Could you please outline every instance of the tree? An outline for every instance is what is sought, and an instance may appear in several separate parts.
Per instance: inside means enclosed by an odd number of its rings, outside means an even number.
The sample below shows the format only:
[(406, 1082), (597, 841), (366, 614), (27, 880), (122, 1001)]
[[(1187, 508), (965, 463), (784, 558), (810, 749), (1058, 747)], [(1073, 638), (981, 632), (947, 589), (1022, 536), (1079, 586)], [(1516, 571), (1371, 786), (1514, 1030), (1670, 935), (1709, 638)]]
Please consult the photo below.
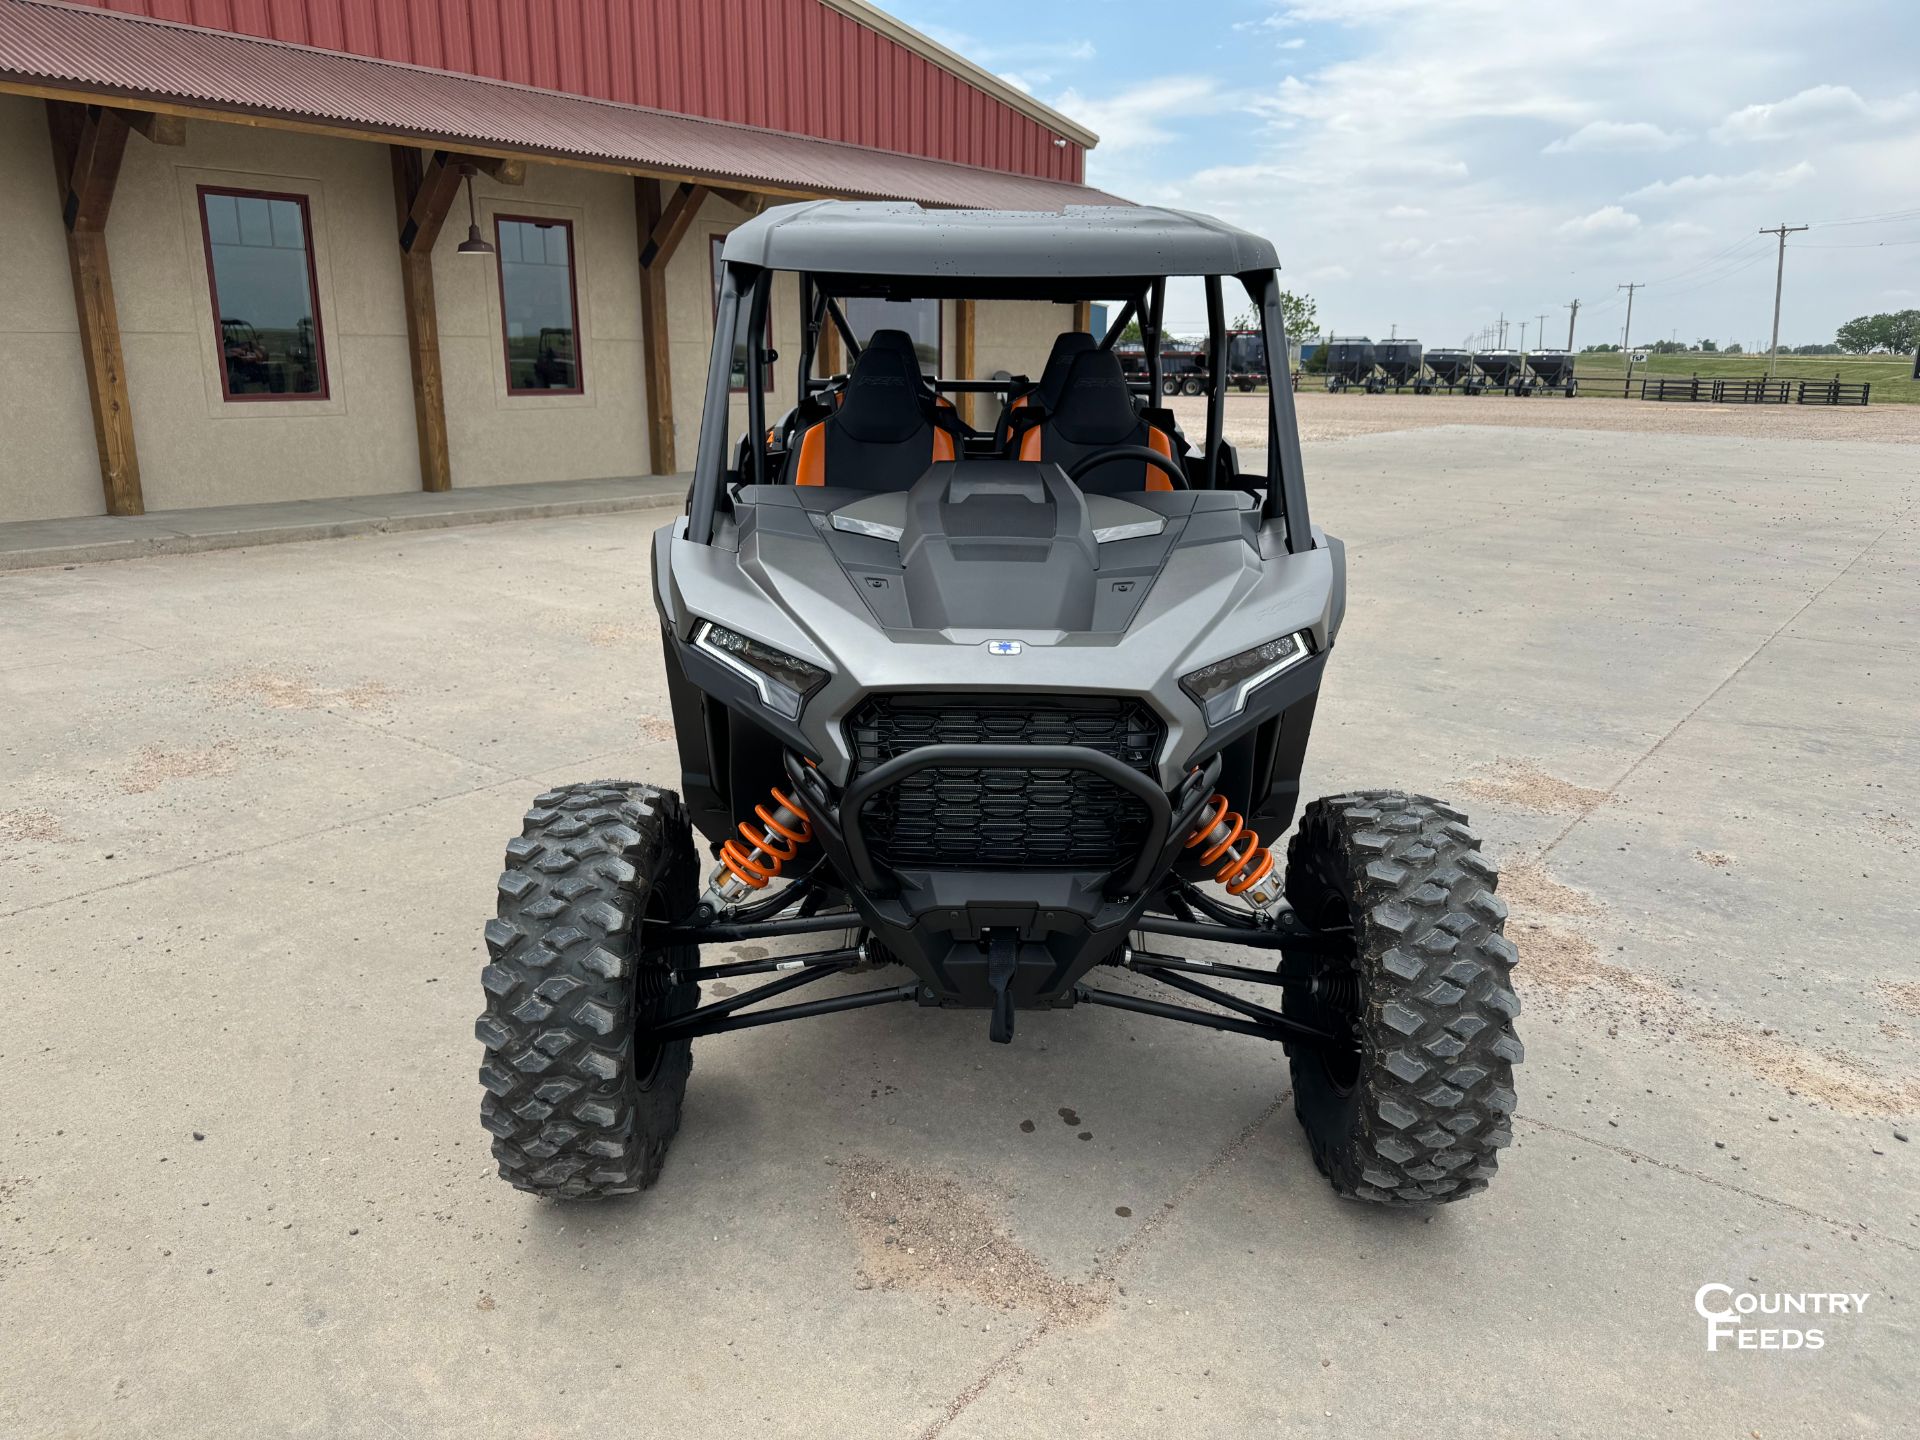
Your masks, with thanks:
[(1857, 317), (1839, 328), (1835, 339), (1840, 349), (1857, 354), (1875, 350), (1904, 351), (1920, 347), (1920, 310), (1908, 310)]
[(1284, 325), (1289, 338), (1297, 341), (1309, 335), (1317, 335), (1317, 304), (1310, 296), (1282, 290), (1278, 297)]
[(1682, 352), (1685, 347), (1673, 340), (1657, 341), (1649, 347), (1651, 353), (1664, 355)]
[[(1283, 290), (1278, 296), (1283, 321), (1289, 340), (1296, 344), (1317, 334), (1317, 306), (1312, 297)], [(1251, 308), (1246, 308), (1235, 318), (1232, 328), (1239, 330), (1256, 330), (1260, 328), (1258, 314)]]
[(1123, 329), (1119, 338), (1120, 343), (1131, 343), (1138, 344), (1143, 342), (1143, 333), (1140, 321), (1136, 319), (1129, 321)]
[(1703, 353), (1718, 353), (1719, 348), (1716, 342), (1711, 339), (1702, 339), (1699, 343), (1698, 349)]
[(1857, 354), (1885, 347), (1890, 329), (1890, 316), (1882, 315), (1856, 317), (1840, 327), (1836, 334), (1836, 344), (1845, 352)]
[(1736, 355), (1740, 355), (1744, 353), (1742, 345), (1737, 342), (1731, 342), (1724, 347), (1721, 353), (1731, 356)]

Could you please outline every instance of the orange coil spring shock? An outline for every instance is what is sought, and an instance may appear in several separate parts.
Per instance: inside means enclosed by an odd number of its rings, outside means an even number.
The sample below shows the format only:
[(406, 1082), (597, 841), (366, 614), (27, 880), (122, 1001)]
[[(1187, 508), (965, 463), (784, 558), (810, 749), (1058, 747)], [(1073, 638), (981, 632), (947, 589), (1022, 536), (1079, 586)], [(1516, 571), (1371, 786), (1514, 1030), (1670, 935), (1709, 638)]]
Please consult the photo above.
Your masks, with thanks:
[(1243, 816), (1231, 810), (1225, 796), (1217, 793), (1210, 799), (1211, 811), (1196, 825), (1184, 848), (1201, 848), (1199, 864), (1212, 870), (1212, 878), (1234, 896), (1243, 896), (1258, 909), (1265, 910), (1277, 901), (1280, 893), (1274, 859), (1269, 849), (1261, 845), (1258, 834), (1246, 827)]
[(763, 888), (780, 874), (784, 866), (813, 835), (810, 819), (800, 805), (777, 787), (770, 792), (778, 808), (772, 811), (764, 804), (755, 806), (755, 813), (765, 828), (758, 832), (747, 821), (738, 825), (740, 838), (726, 840), (719, 852), (719, 865), (712, 882), (729, 901)]

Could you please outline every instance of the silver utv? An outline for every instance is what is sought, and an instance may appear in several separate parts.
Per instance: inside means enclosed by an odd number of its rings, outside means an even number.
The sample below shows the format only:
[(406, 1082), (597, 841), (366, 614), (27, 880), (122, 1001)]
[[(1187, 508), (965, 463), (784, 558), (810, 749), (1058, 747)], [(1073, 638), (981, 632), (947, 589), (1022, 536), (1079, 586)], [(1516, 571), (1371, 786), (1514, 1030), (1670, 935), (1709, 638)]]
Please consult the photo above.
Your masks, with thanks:
[[(926, 211), (915, 205), (821, 202), (765, 211), (726, 239), (705, 408), (687, 512), (655, 536), (654, 583), (682, 774), (679, 792), (608, 781), (548, 792), (511, 846), (489, 944), (483, 1109), (504, 1177), (536, 1192), (593, 1197), (652, 1184), (676, 1124), (694, 1037), (893, 1002), (986, 1011), (990, 1039), (1011, 1042), (1018, 1012), (1102, 1005), (1281, 1042), (1317, 1162), (1343, 1196), (1399, 1204), (1451, 1200), (1483, 1188), (1507, 1139), (1519, 1046), (1496, 874), (1458, 812), (1426, 797), (1360, 790), (1309, 805), (1282, 861), (1269, 842), (1294, 826), (1306, 736), (1345, 605), (1342, 544), (1310, 523), (1274, 254), (1269, 242), (1206, 217), (1136, 206), (1037, 212)], [(1062, 332), (1035, 376), (927, 376), (903, 333), (854, 331), (848, 300), (1024, 301), (1056, 308)], [(1159, 400), (1167, 282), (1196, 276), (1209, 314), (1203, 431), (1193, 441)], [(1268, 364), (1257, 406), (1267, 445), (1253, 466), (1225, 439), (1230, 304), (1253, 307)], [(735, 424), (736, 335), (763, 337), (778, 273), (799, 276), (798, 403), (770, 417), (764, 384), (776, 353), (746, 344), (744, 427)], [(834, 937), (831, 949), (704, 965), (701, 946), (793, 936)], [(778, 996), (848, 971), (879, 972), (889, 983), (770, 1005)], [(1100, 967), (1123, 968), (1178, 994), (1174, 1001), (1096, 982)], [(702, 1003), (701, 983), (755, 972), (774, 976), (755, 989)], [(1073, 306), (1123, 301), (1104, 335), (1078, 331)], [(1113, 345), (1136, 320), (1147, 365), (1131, 380)], [(819, 373), (829, 326), (850, 361), (845, 373)], [(693, 830), (712, 844), (711, 873), (697, 874)], [(1216, 959), (1207, 946), (1240, 946), (1257, 964)]]

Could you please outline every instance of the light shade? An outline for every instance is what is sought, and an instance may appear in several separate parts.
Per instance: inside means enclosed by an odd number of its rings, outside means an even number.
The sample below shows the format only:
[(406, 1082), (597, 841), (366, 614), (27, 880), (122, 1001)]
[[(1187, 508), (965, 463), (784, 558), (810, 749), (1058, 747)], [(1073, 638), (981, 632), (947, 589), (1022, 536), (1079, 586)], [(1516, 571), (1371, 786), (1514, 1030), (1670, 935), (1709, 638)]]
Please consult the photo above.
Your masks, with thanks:
[(494, 255), (494, 247), (483, 238), (477, 223), (470, 224), (467, 238), (457, 246), (457, 253), (467, 255)]

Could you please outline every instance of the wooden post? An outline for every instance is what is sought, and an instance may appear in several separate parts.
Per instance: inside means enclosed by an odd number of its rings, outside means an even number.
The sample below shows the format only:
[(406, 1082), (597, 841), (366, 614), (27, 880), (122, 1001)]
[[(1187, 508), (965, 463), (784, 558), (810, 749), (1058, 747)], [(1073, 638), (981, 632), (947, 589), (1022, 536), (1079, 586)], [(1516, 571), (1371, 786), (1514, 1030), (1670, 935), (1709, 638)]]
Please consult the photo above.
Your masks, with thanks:
[(461, 182), (459, 162), (445, 152), (436, 152), (424, 163), (420, 150), (396, 144), (391, 150), (399, 230), (400, 257), (422, 490), (442, 493), (452, 487), (432, 264), (432, 249)]
[(837, 327), (830, 316), (823, 315), (820, 335), (817, 347), (816, 370), (820, 377), (828, 377), (840, 372), (842, 367), (840, 334)]
[(78, 327), (107, 513), (123, 517), (145, 512), (105, 229), (128, 133), (126, 118), (117, 110), (49, 100), (47, 106), (57, 186), (67, 239)]
[[(964, 299), (956, 301), (955, 367), (957, 379), (974, 379), (976, 317), (974, 300)], [(973, 425), (974, 395), (962, 391), (958, 397), (960, 413), (967, 425)]]
[(682, 182), (663, 207), (659, 181), (643, 176), (634, 178), (641, 289), (642, 353), (650, 472), (658, 476), (677, 473), (669, 336), (667, 320), (666, 266), (708, 193), (705, 187)]
[(1091, 330), (1091, 302), (1081, 301), (1074, 304), (1074, 327), (1077, 331), (1086, 332)]

